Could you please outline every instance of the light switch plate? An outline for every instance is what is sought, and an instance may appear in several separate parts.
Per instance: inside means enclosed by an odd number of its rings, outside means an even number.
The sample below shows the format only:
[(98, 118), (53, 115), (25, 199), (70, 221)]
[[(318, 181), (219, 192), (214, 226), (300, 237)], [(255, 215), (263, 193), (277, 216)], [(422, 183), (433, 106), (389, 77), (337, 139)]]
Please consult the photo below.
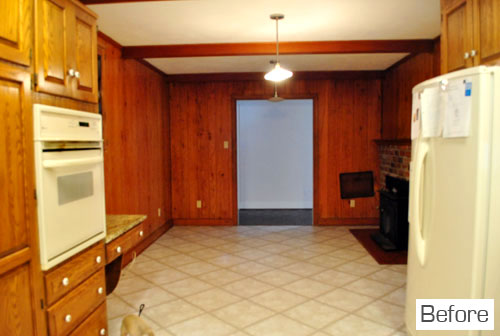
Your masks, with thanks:
[(161, 208), (158, 208), (158, 217), (161, 217)]
[(228, 149), (229, 147), (229, 142), (228, 141), (224, 141), (224, 149)]
[(350, 200), (350, 207), (353, 208), (355, 207), (355, 200)]
[(201, 200), (197, 200), (196, 204), (197, 208), (201, 208), (202, 206), (202, 201)]

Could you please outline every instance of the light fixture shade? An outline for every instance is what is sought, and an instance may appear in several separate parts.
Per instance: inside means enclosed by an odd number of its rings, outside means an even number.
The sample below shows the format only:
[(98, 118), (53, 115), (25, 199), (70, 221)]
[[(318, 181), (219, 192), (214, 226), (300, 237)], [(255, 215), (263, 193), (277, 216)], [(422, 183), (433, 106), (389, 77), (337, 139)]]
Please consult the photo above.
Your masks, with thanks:
[(274, 69), (267, 73), (264, 77), (267, 80), (277, 82), (290, 78), (294, 74), (290, 71), (281, 67), (279, 63), (276, 63)]

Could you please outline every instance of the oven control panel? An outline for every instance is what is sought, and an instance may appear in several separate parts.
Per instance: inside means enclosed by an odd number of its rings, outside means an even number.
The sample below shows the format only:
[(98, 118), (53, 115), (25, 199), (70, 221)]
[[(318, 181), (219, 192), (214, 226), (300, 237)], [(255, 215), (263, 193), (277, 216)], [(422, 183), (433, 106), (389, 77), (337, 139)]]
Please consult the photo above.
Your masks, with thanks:
[(48, 106), (39, 104), (35, 104), (34, 109), (34, 132), (35, 140), (44, 141), (102, 141), (102, 119), (100, 114), (85, 112)]

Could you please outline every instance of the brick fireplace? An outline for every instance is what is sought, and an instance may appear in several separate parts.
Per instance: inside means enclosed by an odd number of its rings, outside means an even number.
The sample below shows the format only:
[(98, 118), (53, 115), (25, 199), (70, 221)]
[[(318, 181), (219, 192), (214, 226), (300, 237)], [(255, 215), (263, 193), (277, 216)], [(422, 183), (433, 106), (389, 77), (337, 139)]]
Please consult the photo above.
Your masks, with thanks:
[(377, 140), (376, 142), (378, 147), (380, 166), (380, 185), (382, 189), (386, 189), (385, 181), (387, 175), (408, 180), (409, 180), (409, 165), (411, 158), (411, 140)]

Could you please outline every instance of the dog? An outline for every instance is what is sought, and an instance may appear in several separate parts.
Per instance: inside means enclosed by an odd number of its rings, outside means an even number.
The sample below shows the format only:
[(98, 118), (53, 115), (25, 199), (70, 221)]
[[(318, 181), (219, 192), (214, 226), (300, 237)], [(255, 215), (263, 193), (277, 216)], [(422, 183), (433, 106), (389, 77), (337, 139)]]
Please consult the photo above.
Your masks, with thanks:
[(121, 331), (121, 336), (154, 336), (154, 332), (143, 319), (136, 315), (128, 315), (122, 320)]

